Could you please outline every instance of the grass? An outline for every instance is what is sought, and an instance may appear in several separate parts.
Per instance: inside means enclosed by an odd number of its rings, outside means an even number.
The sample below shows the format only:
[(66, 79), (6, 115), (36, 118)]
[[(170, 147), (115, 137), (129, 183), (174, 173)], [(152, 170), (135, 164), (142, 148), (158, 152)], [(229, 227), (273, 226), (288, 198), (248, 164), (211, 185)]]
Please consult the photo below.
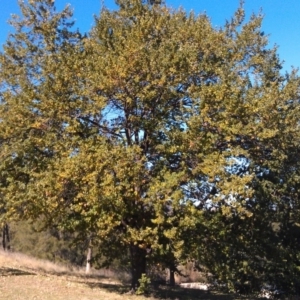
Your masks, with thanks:
[(128, 300), (155, 300), (159, 299), (178, 300), (194, 300), (198, 299), (215, 300), (221, 300), (256, 299), (247, 297), (243, 298), (238, 296), (223, 294), (216, 291), (204, 291), (188, 289), (182, 289), (178, 287), (172, 288), (165, 286), (161, 286), (152, 291), (151, 295), (146, 297), (127, 294), (129, 287), (121, 283), (114, 274), (110, 273), (110, 277), (103, 276), (103, 272), (94, 271), (87, 276), (84, 272), (84, 270), (72, 268), (37, 259), (18, 253), (11, 253), (0, 251), (0, 300), (25, 300), (29, 299), (42, 300), (90, 300), (94, 299), (101, 300)]

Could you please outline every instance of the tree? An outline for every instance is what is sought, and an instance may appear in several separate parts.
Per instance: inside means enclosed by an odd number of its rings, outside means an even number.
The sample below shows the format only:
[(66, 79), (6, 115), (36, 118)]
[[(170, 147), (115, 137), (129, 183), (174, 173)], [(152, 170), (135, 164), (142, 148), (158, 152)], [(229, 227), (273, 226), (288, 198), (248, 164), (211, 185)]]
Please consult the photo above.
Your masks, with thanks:
[(2, 245), (4, 250), (10, 250), (10, 233), (9, 226), (6, 222), (3, 226), (2, 231)]
[[(299, 234), (292, 238), (291, 231), (297, 233), (297, 216), (299, 212), (298, 179), (299, 168), (295, 158), (299, 150), (298, 122), (299, 118), (298, 92), (299, 78), (294, 69), (290, 74), (282, 75), (280, 71), (281, 65), (275, 49), (267, 49), (267, 40), (260, 28), (262, 18), (253, 16), (247, 24), (243, 24), (244, 14), (240, 8), (232, 20), (220, 31), (222, 43), (210, 43), (206, 50), (213, 66), (212, 71), (214, 81), (210, 84), (199, 85), (196, 91), (199, 101), (200, 113), (191, 119), (190, 139), (198, 157), (193, 166), (193, 171), (198, 177), (197, 189), (192, 190), (199, 207), (204, 208), (204, 213), (198, 224), (198, 230), (202, 234), (193, 233), (198, 239), (194, 242), (198, 247), (198, 260), (222, 281), (229, 283), (233, 286), (238, 282), (242, 285), (249, 284), (249, 288), (258, 289), (267, 282), (292, 292), (299, 292), (297, 288), (299, 281)], [(203, 147), (203, 141), (210, 139), (209, 148)], [(247, 161), (242, 167), (241, 160)]]
[[(259, 281), (277, 283), (284, 278), (287, 289), (292, 290), (299, 279), (298, 241), (291, 237), (297, 225), (299, 206), (298, 191), (299, 104), (299, 78), (294, 70), (285, 76), (280, 73), (280, 63), (275, 49), (269, 49), (267, 39), (260, 30), (262, 16), (252, 16), (248, 23), (244, 23), (244, 11), (240, 7), (232, 19), (219, 29), (214, 28), (206, 15), (187, 14), (184, 10), (172, 10), (163, 5), (153, 5), (136, 0), (118, 0), (119, 10), (111, 11), (103, 8), (89, 36), (84, 38), (77, 32), (72, 33), (68, 28), (69, 9), (56, 14), (52, 1), (41, 0), (22, 5), (24, 19), (15, 22), (17, 31), (7, 43), (0, 58), (1, 106), (1, 173), (4, 179), (0, 187), (7, 216), (20, 216), (33, 219), (42, 216), (46, 224), (56, 224), (68, 231), (79, 232), (84, 238), (91, 238), (92, 243), (109, 262), (125, 253), (130, 257), (132, 276), (132, 288), (136, 289), (139, 280), (146, 271), (147, 262), (158, 261), (172, 269), (182, 260), (195, 259), (219, 279), (230, 284), (240, 279), (242, 285), (251, 280), (254, 284)], [(241, 160), (246, 161), (246, 167), (239, 167)], [(278, 242), (286, 246), (290, 251), (278, 246)], [(278, 271), (283, 274), (281, 279), (276, 278)], [(270, 249), (278, 250), (270, 254)]]
[(63, 133), (65, 129), (66, 116), (62, 117), (61, 112), (68, 112), (70, 120), (71, 116), (72, 106), (76, 100), (72, 94), (70, 86), (77, 87), (72, 82), (76, 75), (71, 78), (66, 76), (68, 68), (72, 65), (72, 53), (76, 52), (75, 45), (79, 47), (80, 33), (68, 31), (73, 24), (70, 20), (71, 10), (67, 8), (58, 14), (55, 10), (54, 0), (19, 2), (23, 17), (14, 16), (10, 22), (16, 30), (9, 37), (0, 56), (0, 88), (1, 112), (5, 115), (1, 120), (1, 192), (1, 218), (5, 221), (12, 219), (36, 219), (46, 213), (47, 203), (41, 204), (30, 191), (30, 184), (41, 190), (41, 186), (35, 186), (42, 175), (51, 166), (54, 157), (58, 160), (60, 153), (57, 141), (67, 149), (68, 145), (63, 143)]

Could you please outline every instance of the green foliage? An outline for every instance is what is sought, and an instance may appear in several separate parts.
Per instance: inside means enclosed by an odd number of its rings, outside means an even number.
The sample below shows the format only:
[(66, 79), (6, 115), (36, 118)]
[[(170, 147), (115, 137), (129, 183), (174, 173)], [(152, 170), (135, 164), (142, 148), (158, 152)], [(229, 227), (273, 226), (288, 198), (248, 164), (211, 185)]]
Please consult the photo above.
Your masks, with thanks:
[(136, 291), (136, 294), (139, 295), (147, 294), (148, 290), (149, 290), (149, 286), (151, 282), (150, 278), (147, 277), (146, 274), (143, 273), (141, 277), (138, 281), (139, 281), (139, 286)]
[[(42, 215), (46, 226), (54, 226), (78, 235), (83, 240), (90, 239), (108, 263), (129, 253), (132, 271), (132, 288), (136, 287), (139, 279), (145, 271), (147, 261), (174, 268), (181, 260), (196, 259), (201, 267), (211, 272), (219, 280), (233, 287), (238, 280), (241, 285), (251, 282), (251, 288), (258, 289), (261, 283), (271, 283), (296, 293), (299, 280), (299, 163), (299, 78), (295, 69), (284, 75), (280, 72), (281, 64), (275, 48), (269, 48), (267, 38), (261, 31), (262, 16), (253, 16), (246, 23), (243, 7), (239, 8), (233, 18), (219, 29), (212, 26), (208, 17), (137, 0), (118, 0), (119, 10), (113, 11), (104, 8), (96, 19), (89, 36), (84, 38), (77, 32), (71, 32), (70, 9), (57, 13), (51, 0), (40, 0), (31, 2), (20, 2), (23, 18), (16, 17), (11, 21), (17, 31), (9, 37), (0, 56), (0, 139), (1, 209), (4, 213), (3, 219), (39, 219)], [(249, 165), (244, 172), (232, 172), (236, 158), (248, 159)]]
[(12, 251), (22, 252), (31, 256), (56, 262), (81, 266), (85, 265), (86, 259), (87, 243), (80, 242), (76, 242), (76, 235), (67, 233), (63, 233), (54, 228), (50, 228), (42, 231), (37, 228), (41, 225), (41, 221), (37, 220), (32, 224), (31, 222), (25, 221), (14, 222), (10, 223), (11, 239), (11, 247)]

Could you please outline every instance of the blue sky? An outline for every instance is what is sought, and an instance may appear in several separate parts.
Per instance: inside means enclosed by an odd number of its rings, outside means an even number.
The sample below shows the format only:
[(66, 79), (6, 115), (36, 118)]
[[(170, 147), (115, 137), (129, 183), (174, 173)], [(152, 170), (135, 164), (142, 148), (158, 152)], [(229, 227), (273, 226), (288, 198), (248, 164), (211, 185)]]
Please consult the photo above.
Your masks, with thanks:
[[(285, 60), (284, 69), (289, 70), (291, 66), (300, 67), (300, 0), (246, 0), (244, 5), (248, 18), (252, 12), (257, 13), (262, 9), (264, 15), (263, 30), (265, 33), (270, 35), (270, 45), (278, 44), (279, 48), (279, 53), (281, 60)], [(182, 6), (187, 11), (193, 10), (197, 13), (206, 12), (211, 19), (213, 26), (222, 26), (227, 18), (229, 19), (239, 5), (239, 0), (170, 0), (166, 0), (166, 4), (175, 8)], [(73, 8), (76, 21), (75, 26), (79, 28), (81, 32), (85, 32), (89, 30), (93, 24), (93, 15), (98, 14), (100, 10), (101, 0), (55, 0), (58, 9), (62, 9), (68, 2)], [(19, 14), (17, 0), (0, 0), (0, 46), (4, 43), (8, 34), (11, 29), (7, 22), (13, 12)], [(113, 0), (104, 0), (105, 5), (109, 8), (116, 8)]]

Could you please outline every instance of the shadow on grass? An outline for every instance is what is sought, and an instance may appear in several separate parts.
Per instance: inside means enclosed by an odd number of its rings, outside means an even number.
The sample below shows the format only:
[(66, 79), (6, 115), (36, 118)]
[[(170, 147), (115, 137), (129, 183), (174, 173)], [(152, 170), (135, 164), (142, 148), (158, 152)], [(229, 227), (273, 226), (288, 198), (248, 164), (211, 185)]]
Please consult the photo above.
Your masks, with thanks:
[[(254, 300), (259, 298), (249, 296), (245, 297), (237, 295), (228, 294), (220, 291), (205, 291), (197, 289), (191, 289), (176, 287), (164, 286), (160, 286), (155, 288), (152, 286), (147, 296), (152, 299), (181, 300), (197, 300), (201, 299), (206, 300), (239, 300), (243, 299)], [(96, 282), (81, 282), (93, 289), (98, 288), (103, 289), (111, 293), (124, 294), (128, 293), (130, 287), (125, 285)]]
[(99, 282), (99, 280), (93, 281), (89, 280), (89, 281), (84, 280), (82, 281), (77, 281), (77, 283), (81, 283), (93, 289), (97, 288), (106, 290), (108, 292), (114, 293), (123, 294), (127, 293), (130, 289), (129, 286), (124, 285), (117, 283), (111, 283)]
[(178, 300), (194, 300), (198, 299), (215, 300), (230, 300), (249, 299), (247, 300), (254, 299), (258, 299), (253, 297), (252, 299), (249, 295), (245, 298), (241, 296), (237, 295), (230, 294), (220, 291), (214, 290), (210, 291), (206, 291), (197, 289), (184, 288), (176, 287), (165, 286), (161, 286), (153, 291), (152, 296), (159, 299)]
[(14, 268), (12, 268), (0, 267), (0, 276), (14, 276), (31, 275), (36, 275), (35, 273), (22, 270)]

